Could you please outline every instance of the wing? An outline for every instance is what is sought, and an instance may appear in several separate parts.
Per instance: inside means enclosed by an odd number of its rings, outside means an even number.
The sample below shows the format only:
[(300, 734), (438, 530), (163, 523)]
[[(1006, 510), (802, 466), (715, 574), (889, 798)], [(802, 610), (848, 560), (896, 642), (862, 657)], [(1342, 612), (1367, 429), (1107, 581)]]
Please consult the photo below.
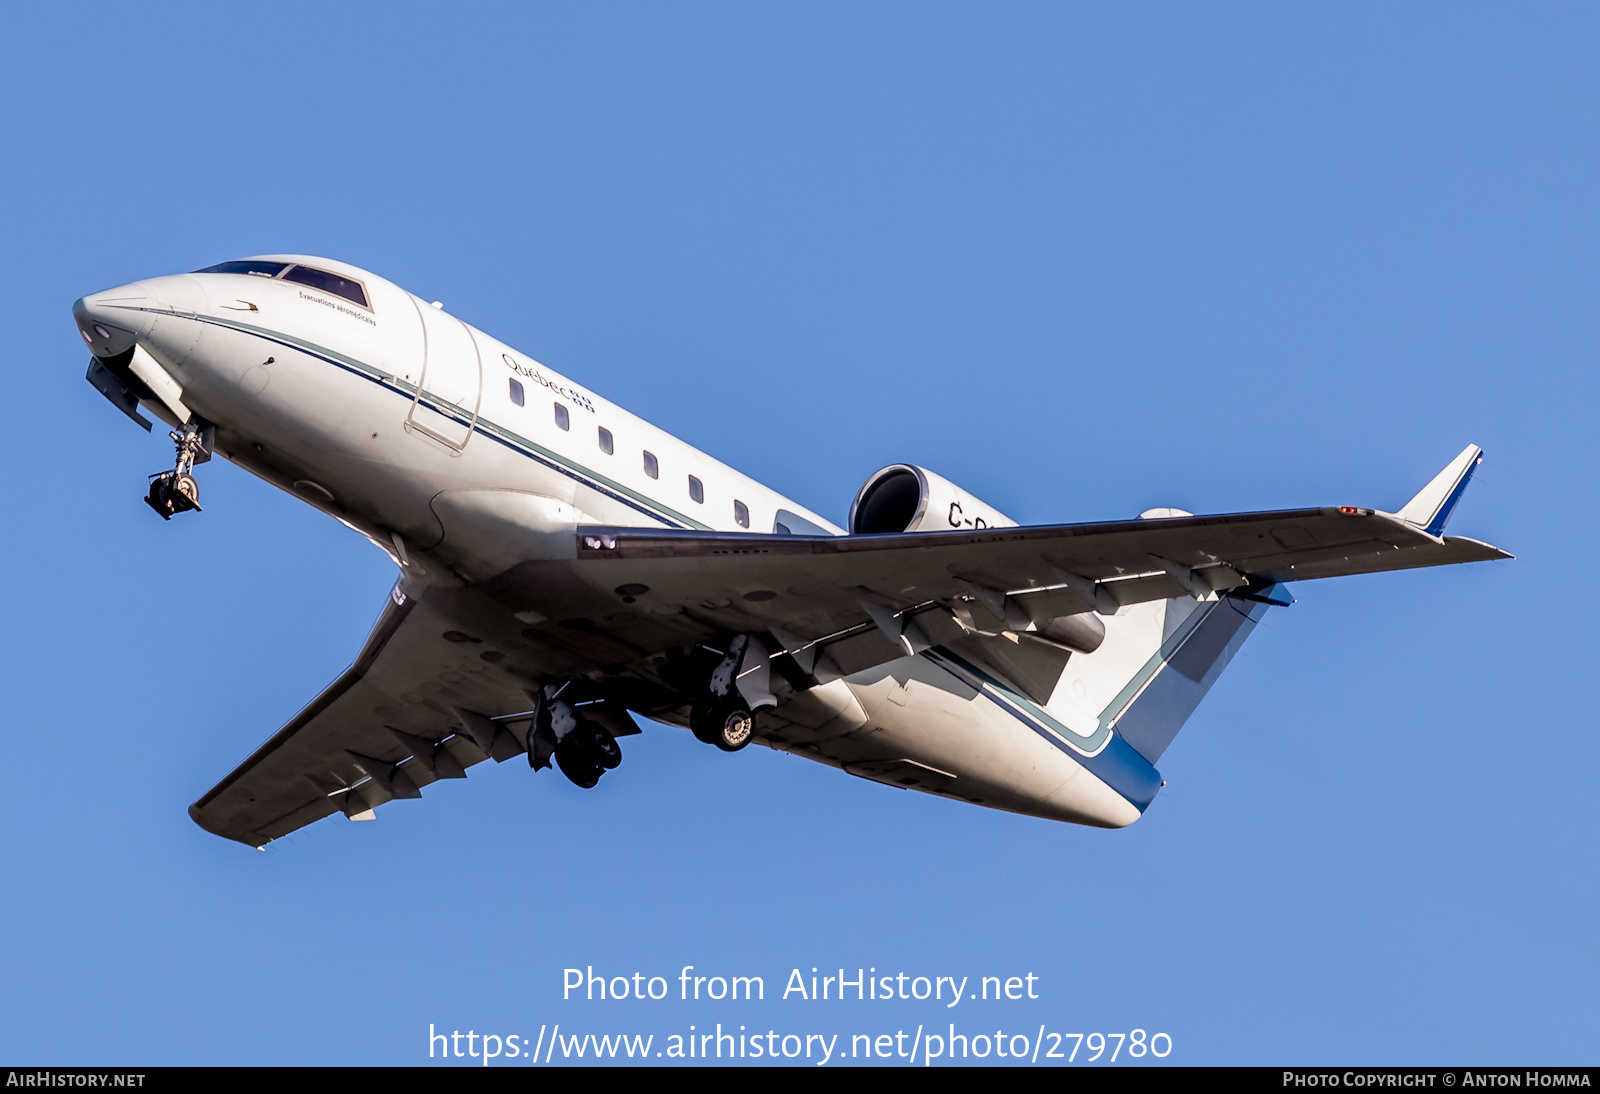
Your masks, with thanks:
[(565, 625), (644, 648), (664, 649), (669, 633), (770, 632), (811, 671), (813, 662), (841, 676), (961, 634), (1025, 632), (1051, 620), (1092, 610), (1109, 615), (1125, 604), (1232, 590), (1247, 599), (1280, 582), (1512, 557), (1498, 549), (1467, 538), (1440, 538), (1397, 516), (1369, 509), (1339, 507), (1082, 524), (909, 534), (809, 537), (604, 528), (579, 529), (575, 560), (524, 563), (496, 580), (496, 595), (512, 603), (533, 603)]
[[(404, 594), (397, 586), (354, 664), (229, 775), (190, 808), (191, 817), (207, 831), (256, 847), (337, 811), (364, 820), (373, 808), (395, 798), (419, 798), (422, 788), (439, 779), (465, 777), (466, 769), (491, 757), (499, 761), (523, 755), (530, 697), (519, 687), (526, 682), (590, 667), (580, 654), (522, 636), (516, 620), (468, 590), (428, 590), (421, 599)], [(618, 734), (638, 731), (623, 710), (606, 709), (601, 719)]]

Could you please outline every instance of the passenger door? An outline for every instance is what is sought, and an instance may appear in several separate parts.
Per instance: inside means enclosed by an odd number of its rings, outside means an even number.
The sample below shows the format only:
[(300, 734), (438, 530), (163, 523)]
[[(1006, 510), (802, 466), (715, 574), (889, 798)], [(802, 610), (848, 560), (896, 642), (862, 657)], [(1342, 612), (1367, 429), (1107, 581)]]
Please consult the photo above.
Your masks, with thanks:
[(470, 328), (462, 321), (441, 310), (417, 301), (423, 332), (423, 365), (417, 391), (405, 422), (405, 429), (425, 434), (459, 453), (464, 448), (474, 429), (480, 406), (482, 381), (481, 355)]

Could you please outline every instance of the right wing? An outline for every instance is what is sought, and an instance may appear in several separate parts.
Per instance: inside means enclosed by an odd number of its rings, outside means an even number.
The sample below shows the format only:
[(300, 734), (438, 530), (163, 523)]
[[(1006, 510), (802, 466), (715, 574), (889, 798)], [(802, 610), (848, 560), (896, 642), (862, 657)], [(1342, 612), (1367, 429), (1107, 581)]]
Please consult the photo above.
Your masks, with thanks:
[[(1261, 588), (1290, 581), (1508, 558), (1507, 552), (1465, 537), (1442, 537), (1444, 528), (1483, 455), (1470, 444), (1397, 514), (1350, 506), (1080, 524), (844, 536), (775, 536), (675, 530), (579, 528), (575, 562), (525, 563), (501, 582), (502, 593), (516, 596), (530, 579), (566, 592), (565, 611), (615, 605), (607, 593), (655, 590), (654, 614), (685, 612), (733, 631), (769, 628), (794, 652), (793, 636), (807, 645), (842, 643), (874, 628), (896, 646), (916, 613), (937, 607), (953, 610), (964, 631), (1029, 631), (1032, 624), (1091, 611), (1106, 615), (1139, 602)], [(848, 675), (856, 659), (833, 657)], [(613, 609), (604, 620), (630, 620)]]
[[(1297, 580), (1508, 558), (1508, 553), (1472, 539), (1437, 537), (1394, 515), (1367, 509), (1340, 507), (1115, 522), (925, 533), (808, 537), (618, 528), (580, 528), (576, 560), (527, 562), (492, 582), (496, 596), (511, 604), (534, 603), (563, 624), (643, 650), (668, 648), (673, 631), (770, 632), (808, 667), (822, 653), (832, 675), (846, 675), (911, 651), (923, 629), (925, 645), (941, 644), (950, 634), (1027, 632), (1029, 625), (1091, 611), (1112, 615), (1126, 604), (1227, 592), (1250, 599), (1268, 585)], [(638, 608), (621, 611), (624, 596)]]

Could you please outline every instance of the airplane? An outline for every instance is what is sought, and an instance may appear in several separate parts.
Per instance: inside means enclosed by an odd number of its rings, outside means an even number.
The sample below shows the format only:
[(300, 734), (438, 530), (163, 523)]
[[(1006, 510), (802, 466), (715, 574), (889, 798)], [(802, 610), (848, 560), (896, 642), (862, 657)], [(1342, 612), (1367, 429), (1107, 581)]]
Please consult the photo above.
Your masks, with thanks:
[(163, 421), (175, 445), (174, 466), (150, 477), (146, 501), (164, 519), (201, 509), (196, 469), (218, 454), (361, 533), (394, 561), (399, 577), (354, 664), (188, 810), (202, 829), (256, 848), (337, 812), (358, 821), (489, 759), (554, 768), (588, 789), (622, 761), (618, 739), (641, 731), (634, 715), (681, 728), (723, 753), (758, 743), (882, 784), (1045, 819), (1116, 829), (1140, 819), (1165, 784), (1155, 764), (1267, 610), (1291, 604), (1285, 585), (1302, 580), (1513, 557), (1492, 545), (1442, 534), (1483, 454), (1471, 444), (1397, 512), (1350, 505), (1200, 516), (1165, 507), (1123, 521), (1022, 526), (934, 471), (899, 463), (871, 474), (854, 497), (843, 529), (373, 272), (322, 257), (263, 255), (127, 284), (77, 300), (72, 314), (91, 355), (87, 380), (143, 429)]

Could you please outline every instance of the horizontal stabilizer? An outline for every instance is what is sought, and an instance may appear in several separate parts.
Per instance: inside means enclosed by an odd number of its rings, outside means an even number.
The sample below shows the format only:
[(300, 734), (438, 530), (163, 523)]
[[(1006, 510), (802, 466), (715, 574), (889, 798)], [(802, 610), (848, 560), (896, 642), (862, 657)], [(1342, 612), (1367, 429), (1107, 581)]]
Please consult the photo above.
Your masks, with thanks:
[(1482, 449), (1475, 445), (1468, 445), (1453, 461), (1398, 512), (1400, 518), (1434, 536), (1441, 536), (1446, 525), (1483, 456)]

